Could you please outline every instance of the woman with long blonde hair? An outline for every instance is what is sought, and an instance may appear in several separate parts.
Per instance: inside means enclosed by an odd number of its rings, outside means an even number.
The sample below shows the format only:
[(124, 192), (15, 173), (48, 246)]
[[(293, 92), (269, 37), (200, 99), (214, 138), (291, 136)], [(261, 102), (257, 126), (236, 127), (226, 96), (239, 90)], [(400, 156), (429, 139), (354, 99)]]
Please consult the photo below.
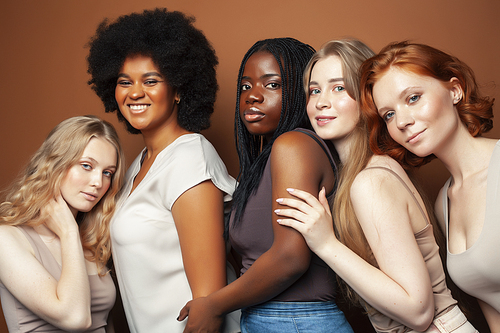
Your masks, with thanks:
[(113, 214), (124, 174), (124, 156), (117, 134), (112, 125), (94, 116), (81, 116), (67, 119), (55, 127), (29, 162), (24, 172), (8, 191), (4, 202), (0, 203), (0, 294), (5, 317), (10, 332), (46, 332), (75, 331), (104, 332), (108, 314), (115, 302), (115, 288), (106, 265), (111, 255), (109, 227), (109, 222)]
[(476, 332), (460, 310), (446, 285), (445, 276), (433, 232), (433, 228), (422, 198), (401, 165), (387, 155), (375, 155), (369, 150), (366, 120), (357, 103), (360, 95), (358, 70), (364, 60), (375, 55), (366, 45), (356, 40), (341, 40), (327, 42), (311, 60), (304, 76), (304, 84), (308, 96), (307, 113), (316, 132), (322, 139), (328, 140), (335, 146), (342, 164), (339, 183), (333, 206), (333, 224), (329, 205), (322, 190), (319, 194), (319, 200), (309, 193), (294, 188), (288, 191), (299, 199), (278, 199), (282, 205), (292, 207), (276, 210), (277, 214), (283, 217), (277, 222), (294, 228), (302, 233), (311, 249), (332, 268), (349, 287), (351, 299), (364, 306), (376, 332)]

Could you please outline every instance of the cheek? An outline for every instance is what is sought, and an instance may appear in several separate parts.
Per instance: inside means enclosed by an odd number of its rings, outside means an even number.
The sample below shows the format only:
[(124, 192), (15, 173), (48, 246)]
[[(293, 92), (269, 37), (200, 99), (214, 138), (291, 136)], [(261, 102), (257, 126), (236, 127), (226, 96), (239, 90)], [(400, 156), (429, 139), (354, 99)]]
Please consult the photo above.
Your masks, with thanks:
[(394, 119), (388, 123), (383, 124), (382, 126), (385, 126), (387, 130), (388, 133), (392, 139), (398, 143), (398, 144), (403, 145), (404, 141), (403, 139), (402, 141), (402, 132), (397, 128), (395, 119)]

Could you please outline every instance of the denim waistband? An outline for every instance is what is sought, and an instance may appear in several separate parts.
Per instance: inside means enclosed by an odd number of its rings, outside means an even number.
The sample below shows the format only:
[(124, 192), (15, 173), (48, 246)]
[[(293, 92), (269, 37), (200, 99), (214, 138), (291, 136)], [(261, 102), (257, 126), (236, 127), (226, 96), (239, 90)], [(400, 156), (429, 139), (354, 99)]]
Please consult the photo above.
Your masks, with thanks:
[(331, 301), (317, 302), (276, 302), (267, 302), (257, 305), (249, 307), (241, 310), (248, 313), (265, 314), (278, 314), (283, 315), (287, 313), (294, 316), (317, 314), (321, 313), (334, 311), (338, 311), (338, 308), (335, 302)]

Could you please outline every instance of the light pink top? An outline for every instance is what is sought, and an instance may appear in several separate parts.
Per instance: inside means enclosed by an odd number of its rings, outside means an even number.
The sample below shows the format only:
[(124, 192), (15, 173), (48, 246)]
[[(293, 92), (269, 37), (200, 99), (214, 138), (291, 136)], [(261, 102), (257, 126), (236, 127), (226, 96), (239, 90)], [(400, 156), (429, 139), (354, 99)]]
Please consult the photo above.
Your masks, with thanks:
[[(2, 306), (5, 319), (10, 333), (25, 332), (66, 332), (48, 323), (29, 310), (12, 295), (0, 281), (0, 293)], [(108, 273), (102, 278), (97, 275), (89, 275), (90, 288), (91, 292), (91, 304), (92, 324), (87, 332), (100, 333), (105, 333), (105, 328), (107, 321), (108, 314), (115, 302), (116, 290), (112, 279)], [(22, 226), (18, 227), (26, 236), (33, 248), (37, 259), (57, 281), (59, 280), (62, 268), (55, 259), (52, 254), (38, 234), (30, 227)]]

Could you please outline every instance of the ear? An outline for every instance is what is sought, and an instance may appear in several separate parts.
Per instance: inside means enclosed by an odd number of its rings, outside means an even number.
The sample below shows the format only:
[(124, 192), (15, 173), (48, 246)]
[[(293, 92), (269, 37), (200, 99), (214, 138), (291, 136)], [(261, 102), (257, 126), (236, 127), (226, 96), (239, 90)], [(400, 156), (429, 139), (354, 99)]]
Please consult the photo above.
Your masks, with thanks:
[(463, 97), (463, 90), (459, 80), (456, 77), (452, 77), (449, 82), (450, 86), (450, 91), (453, 102), (454, 105), (458, 104), (461, 101)]
[(181, 100), (180, 95), (177, 93), (176, 92), (174, 99), (176, 104), (179, 104)]

